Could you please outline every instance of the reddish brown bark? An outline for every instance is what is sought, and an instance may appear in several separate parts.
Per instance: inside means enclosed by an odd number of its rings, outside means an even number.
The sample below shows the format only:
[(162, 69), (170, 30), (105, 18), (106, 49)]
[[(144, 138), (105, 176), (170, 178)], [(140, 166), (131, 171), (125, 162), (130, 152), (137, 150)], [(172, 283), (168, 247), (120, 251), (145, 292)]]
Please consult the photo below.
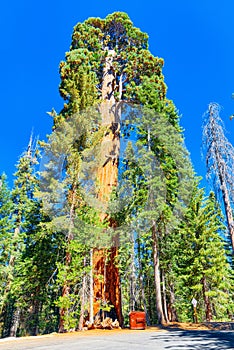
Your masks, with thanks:
[(114, 312), (121, 326), (123, 321), (122, 317), (121, 300), (120, 281), (118, 268), (115, 265), (115, 260), (118, 254), (117, 249), (118, 248), (112, 247), (108, 251), (95, 249), (93, 256), (94, 288), (94, 315), (100, 311), (101, 307), (100, 305), (107, 303), (107, 305), (114, 307)]
[[(93, 256), (94, 288), (94, 315), (100, 310), (100, 302), (104, 303), (106, 302), (110, 305), (114, 305), (115, 312), (120, 325), (122, 325), (121, 298), (119, 273), (115, 263), (118, 253), (117, 244), (118, 246), (118, 238), (115, 236), (112, 246), (108, 249), (94, 249)], [(118, 167), (119, 143), (119, 138), (115, 135), (115, 131), (112, 130), (113, 120), (107, 129), (108, 130), (102, 141), (101, 150), (102, 156), (101, 158), (103, 162), (100, 167), (98, 173), (98, 182), (100, 190), (98, 194), (99, 198), (103, 205), (103, 212), (100, 216), (101, 220), (108, 220), (111, 227), (116, 226), (116, 223), (112, 222), (105, 212), (105, 208), (107, 207), (110, 196), (113, 190), (117, 185)], [(104, 107), (109, 109), (109, 103), (106, 103)], [(108, 159), (108, 155), (114, 156)]]
[[(109, 50), (107, 57), (103, 75), (102, 96), (102, 101), (100, 109), (102, 117), (102, 124), (106, 130), (100, 145), (100, 155), (101, 163), (99, 167), (97, 177), (99, 189), (98, 196), (103, 208), (100, 217), (101, 220), (108, 220), (112, 228), (117, 225), (107, 216), (106, 211), (111, 194), (117, 185), (118, 167), (118, 162), (120, 143), (118, 132), (119, 126), (119, 116), (117, 112), (117, 104), (114, 97), (115, 83), (115, 74), (113, 70), (112, 64), (115, 53), (113, 50)], [(121, 326), (123, 321), (121, 307), (121, 297), (119, 272), (115, 263), (118, 253), (117, 244), (119, 239), (115, 236), (112, 246), (105, 249), (94, 249), (93, 254), (93, 270), (94, 276), (93, 280), (94, 306), (94, 316), (100, 309), (100, 303), (108, 303), (108, 305), (113, 305), (118, 320)]]

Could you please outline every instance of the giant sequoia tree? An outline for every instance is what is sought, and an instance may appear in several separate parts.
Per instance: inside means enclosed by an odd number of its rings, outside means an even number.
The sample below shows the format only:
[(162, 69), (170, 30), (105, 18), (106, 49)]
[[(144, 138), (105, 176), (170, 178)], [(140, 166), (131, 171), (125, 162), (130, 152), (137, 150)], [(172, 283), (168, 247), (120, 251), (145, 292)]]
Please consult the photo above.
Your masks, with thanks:
[[(88, 309), (91, 323), (94, 315), (103, 310), (111, 310), (111, 317), (123, 323), (121, 300), (121, 278), (126, 278), (118, 269), (124, 269), (119, 251), (120, 245), (130, 238), (132, 244), (129, 251), (124, 253), (131, 255), (131, 286), (124, 289), (124, 298), (129, 299), (125, 291), (130, 290), (131, 304), (127, 312), (141, 304), (136, 296), (136, 289), (140, 288), (145, 310), (151, 307), (154, 302), (146, 303), (144, 282), (149, 281), (146, 273), (137, 274), (134, 252), (136, 243), (145, 242), (138, 245), (138, 256), (139, 266), (143, 269), (142, 252), (148, 250), (153, 281), (156, 310), (150, 320), (167, 321), (167, 298), (166, 293), (162, 297), (161, 280), (166, 278), (160, 268), (160, 255), (164, 245), (164, 237), (170, 234), (173, 226), (177, 225), (186, 204), (185, 198), (188, 194), (189, 183), (193, 173), (187, 152), (184, 147), (177, 113), (172, 102), (166, 98), (166, 87), (162, 73), (163, 60), (152, 55), (148, 48), (148, 36), (133, 25), (126, 13), (116, 12), (103, 19), (91, 18), (82, 23), (78, 23), (74, 28), (70, 50), (60, 65), (60, 92), (65, 101), (62, 111), (57, 115), (53, 110), (54, 122), (54, 131), (44, 146), (49, 160), (42, 175), (46, 184), (42, 190), (47, 208), (52, 209), (52, 226), (54, 231), (64, 232), (64, 259), (58, 263), (57, 281), (61, 289), (61, 295), (57, 303), (60, 308), (60, 332), (74, 327), (79, 316), (81, 325), (84, 318), (85, 304)], [(138, 230), (138, 239), (133, 238)], [(149, 237), (149, 243), (143, 241)], [(58, 203), (59, 195), (62, 202)]]
[[(180, 132), (177, 115), (174, 106), (166, 97), (166, 88), (162, 72), (163, 60), (152, 55), (148, 49), (148, 36), (133, 25), (126, 13), (115, 13), (110, 15), (105, 19), (91, 18), (82, 23), (78, 23), (74, 28), (70, 51), (66, 53), (66, 60), (60, 63), (60, 73), (61, 77), (60, 92), (65, 101), (64, 108), (54, 119), (54, 126), (57, 131), (64, 123), (91, 106), (96, 106), (100, 114), (100, 121), (98, 126), (92, 127), (74, 143), (72, 155), (81, 161), (84, 150), (90, 147), (90, 135), (99, 132), (99, 162), (96, 168), (96, 179), (97, 185), (96, 196), (102, 204), (102, 209), (99, 213), (100, 220), (107, 223), (109, 227), (116, 228), (120, 223), (108, 214), (108, 204), (117, 184), (120, 146), (120, 134), (124, 104), (143, 106), (153, 110), (157, 114), (162, 114), (165, 121), (174, 129), (175, 133)], [(120, 283), (118, 271), (115, 262), (117, 256), (118, 236), (114, 235), (111, 249), (106, 251), (99, 249), (93, 249), (94, 297), (94, 314), (98, 311), (103, 303), (108, 303), (114, 306), (114, 311), (118, 319), (122, 324)], [(168, 200), (173, 201), (171, 192), (176, 189), (178, 182), (176, 171), (177, 166), (169, 150), (163, 148), (155, 135), (152, 139), (155, 155), (162, 160), (161, 164), (168, 177), (172, 181), (167, 181), (168, 189)], [(151, 221), (154, 243), (154, 252), (156, 268), (155, 273), (157, 291), (158, 319), (159, 323), (164, 320), (161, 307), (160, 282), (160, 274), (158, 256), (158, 249), (157, 226), (152, 216)], [(79, 170), (76, 177), (71, 178), (69, 199), (71, 224), (80, 207), (80, 191), (79, 185), (77, 181)], [(69, 294), (70, 287), (64, 285), (63, 289), (64, 297)], [(72, 256), (66, 252), (67, 265), (71, 263)], [(66, 166), (67, 172), (73, 161), (70, 156)], [(149, 138), (149, 127), (144, 137)], [(70, 243), (72, 235), (68, 235), (67, 239)], [(60, 329), (63, 330), (63, 321)], [(154, 123), (154, 119), (148, 122)], [(62, 311), (63, 318), (65, 310)]]

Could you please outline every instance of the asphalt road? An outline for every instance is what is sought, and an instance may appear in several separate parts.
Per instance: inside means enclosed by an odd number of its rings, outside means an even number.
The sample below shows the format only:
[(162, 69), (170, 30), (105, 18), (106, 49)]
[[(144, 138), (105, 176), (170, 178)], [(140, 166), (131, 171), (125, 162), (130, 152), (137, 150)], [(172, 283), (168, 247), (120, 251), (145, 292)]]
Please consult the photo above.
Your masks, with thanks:
[(130, 330), (121, 332), (104, 331), (100, 334), (91, 333), (87, 334), (78, 333), (62, 335), (54, 335), (38, 337), (32, 337), (17, 339), (6, 339), (0, 340), (0, 349), (9, 350), (92, 350), (127, 350), (131, 349), (138, 350), (151, 349), (162, 350), (223, 350), (230, 349), (234, 350), (234, 331), (214, 331), (172, 330), (166, 331), (142, 330), (134, 331)]

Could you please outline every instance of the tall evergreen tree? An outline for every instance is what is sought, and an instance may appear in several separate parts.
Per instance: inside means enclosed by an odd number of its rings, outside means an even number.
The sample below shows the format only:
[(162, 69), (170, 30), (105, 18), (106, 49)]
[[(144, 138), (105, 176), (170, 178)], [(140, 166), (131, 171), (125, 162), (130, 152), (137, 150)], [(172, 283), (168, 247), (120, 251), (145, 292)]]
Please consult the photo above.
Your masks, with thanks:
[(12, 318), (9, 332), (10, 336), (16, 336), (20, 320), (20, 308), (17, 297), (17, 288), (14, 284), (15, 281), (17, 264), (21, 255), (25, 248), (25, 234), (27, 223), (28, 212), (30, 212), (33, 204), (33, 191), (36, 182), (33, 173), (33, 165), (36, 161), (36, 159), (32, 153), (32, 137), (30, 140), (27, 151), (20, 157), (15, 175), (14, 187), (12, 191), (12, 200), (14, 204), (13, 219), (14, 219), (13, 248), (10, 255), (9, 264), (10, 269), (12, 270), (13, 280), (11, 288), (11, 298), (12, 310), (11, 314)]
[[(152, 111), (139, 128), (139, 139), (142, 145), (141, 158), (145, 157), (151, 162), (154, 156), (156, 161), (152, 168), (158, 169), (165, 174), (163, 187), (166, 188), (166, 196), (151, 205), (151, 209), (144, 212), (152, 228), (152, 233), (154, 245), (154, 262), (157, 294), (158, 321), (163, 323), (163, 319), (159, 262), (159, 240), (162, 223), (156, 223), (157, 207), (163, 214), (164, 220), (168, 223), (168, 217), (176, 210), (177, 200), (181, 195), (178, 188), (183, 188), (179, 182), (185, 167), (183, 163), (188, 164), (183, 145), (178, 115), (172, 102), (166, 98), (166, 87), (162, 72), (163, 60), (152, 55), (148, 49), (148, 36), (133, 25), (126, 13), (116, 12), (103, 19), (97, 18), (91, 18), (82, 23), (78, 23), (74, 28), (70, 50), (66, 55), (66, 60), (60, 63), (60, 73), (61, 77), (60, 92), (65, 101), (64, 107), (59, 114), (54, 114), (54, 128), (57, 133), (64, 127), (65, 120), (69, 123), (74, 118), (80, 117), (83, 121), (76, 124), (75, 128), (79, 130), (83, 122), (89, 120), (89, 112), (83, 120), (82, 113), (91, 106), (96, 107), (100, 114), (100, 123), (88, 127), (87, 131), (76, 136), (71, 142), (69, 154), (66, 158), (66, 170), (67, 180), (62, 186), (66, 183), (70, 222), (70, 229), (74, 228), (74, 220), (79, 217), (80, 205), (86, 205), (82, 190), (81, 175), (80, 166), (84, 165), (85, 156), (91, 159), (96, 159), (96, 165), (92, 170), (94, 177), (91, 182), (95, 184), (93, 192), (99, 202), (99, 210), (100, 221), (108, 223), (115, 233), (108, 259), (103, 255), (105, 250), (94, 249), (93, 254), (94, 290), (94, 314), (100, 307), (100, 303), (107, 301), (113, 305), (118, 319), (122, 324), (120, 283), (118, 270), (115, 264), (118, 254), (119, 235), (116, 229), (121, 223), (107, 210), (112, 195), (115, 191), (118, 180), (118, 169), (120, 150), (120, 139), (122, 124), (121, 120), (126, 113), (132, 114), (131, 106), (145, 107)], [(152, 179), (148, 178), (145, 187), (154, 188), (155, 193), (162, 184), (160, 177), (152, 174)], [(153, 126), (162, 122), (164, 135), (159, 142)], [(169, 133), (177, 136), (172, 138), (170, 147), (164, 146)], [(72, 257), (69, 253), (66, 257), (68, 265), (72, 265)], [(69, 288), (64, 287), (63, 295), (69, 295)], [(75, 237), (66, 235), (68, 242)], [(146, 198), (149, 194), (149, 189), (145, 188)], [(147, 172), (147, 167), (143, 164), (142, 169)], [(105, 280), (108, 272), (110, 281)], [(166, 215), (168, 209), (172, 213)], [(145, 114), (140, 112), (142, 119)], [(177, 152), (182, 152), (180, 158)], [(92, 140), (96, 137), (97, 143)], [(60, 312), (64, 313), (63, 307)], [(142, 179), (146, 180), (143, 174)], [(174, 147), (177, 143), (178, 148)]]
[[(50, 297), (49, 288), (47, 283), (55, 268), (56, 251), (57, 247), (53, 246), (52, 241), (47, 239), (42, 225), (46, 219), (41, 212), (41, 203), (35, 198), (35, 194), (38, 189), (38, 181), (35, 167), (37, 163), (38, 153), (37, 147), (35, 149), (31, 138), (26, 152), (20, 157), (15, 175), (15, 179), (14, 186), (11, 193), (11, 210), (9, 223), (12, 220), (11, 234), (7, 258), (5, 263), (7, 268), (8, 273), (5, 285), (4, 304), (2, 310), (4, 319), (3, 336), (12, 336), (29, 334), (36, 335), (39, 330), (46, 331), (45, 323), (42, 319), (45, 315), (45, 306), (48, 302), (47, 298)], [(53, 304), (49, 307), (53, 310)]]
[(0, 254), (0, 292), (0, 332), (4, 337), (5, 331), (5, 325), (7, 309), (6, 305), (8, 300), (10, 289), (10, 281), (12, 280), (12, 276), (11, 271), (9, 265), (9, 260), (11, 255), (12, 245), (13, 244), (12, 239), (13, 224), (12, 215), (13, 205), (11, 197), (10, 189), (8, 187), (6, 174), (2, 174), (0, 178), (0, 239), (1, 243)]
[(168, 261), (169, 266), (174, 270), (175, 282), (175, 304), (177, 308), (178, 316), (181, 321), (187, 321), (192, 318), (192, 310), (191, 301), (194, 297), (198, 302), (198, 312), (200, 319), (210, 321), (215, 319), (228, 320), (233, 308), (232, 296), (233, 294), (233, 279), (231, 269), (227, 259), (225, 244), (221, 236), (225, 230), (221, 211), (212, 192), (208, 198), (204, 199), (204, 191), (199, 189), (195, 188), (185, 219), (176, 235), (177, 239), (177, 245), (174, 244), (174, 254), (171, 262)]

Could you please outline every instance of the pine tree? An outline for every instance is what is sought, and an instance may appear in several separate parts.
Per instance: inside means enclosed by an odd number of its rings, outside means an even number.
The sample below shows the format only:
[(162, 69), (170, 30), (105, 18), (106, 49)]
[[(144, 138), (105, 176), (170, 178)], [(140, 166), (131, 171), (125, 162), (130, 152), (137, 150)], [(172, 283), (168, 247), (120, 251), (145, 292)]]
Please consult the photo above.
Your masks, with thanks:
[(10, 239), (7, 266), (9, 276), (7, 281), (5, 290), (8, 292), (4, 307), (4, 329), (3, 336), (12, 335), (36, 335), (40, 332), (48, 333), (57, 329), (58, 323), (58, 309), (54, 303), (59, 293), (55, 288), (56, 270), (57, 268), (56, 263), (60, 256), (62, 243), (59, 234), (55, 235), (47, 224), (50, 218), (42, 211), (42, 205), (41, 201), (37, 196), (39, 185), (38, 177), (36, 172), (39, 155), (38, 145), (34, 142), (31, 136), (27, 151), (23, 153), (18, 162), (14, 185), (10, 198), (12, 202), (11, 213), (12, 226)]
[(10, 336), (16, 336), (20, 321), (20, 315), (21, 309), (19, 304), (17, 301), (17, 293), (16, 272), (17, 264), (21, 255), (25, 248), (25, 231), (27, 224), (27, 216), (30, 211), (33, 204), (33, 190), (35, 186), (35, 179), (33, 176), (33, 169), (32, 165), (37, 161), (32, 154), (32, 137), (30, 140), (27, 151), (20, 157), (15, 175), (14, 187), (12, 191), (12, 200), (14, 204), (13, 214), (14, 226), (14, 230), (12, 239), (13, 243), (13, 247), (10, 254), (9, 267), (12, 272), (13, 280), (11, 283), (11, 298), (10, 302), (12, 306), (10, 328), (9, 332)]
[(7, 307), (6, 307), (9, 295), (10, 289), (10, 282), (12, 278), (11, 272), (9, 266), (9, 262), (12, 246), (12, 238), (13, 224), (12, 217), (13, 203), (12, 203), (10, 190), (7, 183), (7, 178), (5, 174), (2, 174), (0, 178), (0, 234), (1, 238), (0, 259), (0, 296), (1, 294), (0, 303), (0, 332), (2, 336), (4, 336), (6, 327), (5, 323), (6, 319)]
[(227, 320), (233, 307), (232, 298), (233, 293), (232, 282), (232, 272), (226, 254), (225, 243), (221, 236), (225, 229), (223, 222), (221, 211), (216, 202), (213, 193), (206, 199), (204, 199), (204, 191), (195, 188), (190, 206), (181, 227), (177, 233), (177, 247), (174, 247), (175, 253), (171, 264), (175, 274), (175, 293), (176, 297), (175, 304), (176, 305), (179, 319), (183, 321), (187, 321), (192, 318), (192, 312), (191, 301), (194, 297), (198, 302), (198, 314), (201, 320)]
[[(56, 248), (47, 240), (43, 238), (43, 230), (41, 225), (45, 219), (41, 211), (41, 203), (35, 197), (35, 193), (38, 187), (38, 181), (35, 168), (38, 156), (38, 149), (31, 138), (26, 152), (20, 157), (15, 175), (15, 179), (14, 186), (11, 193), (9, 204), (12, 203), (10, 216), (7, 222), (12, 223), (9, 240), (4, 240), (8, 246), (8, 250), (6, 262), (7, 272), (5, 286), (4, 303), (2, 306), (4, 320), (3, 337), (8, 335), (15, 336), (18, 334), (30, 334), (35, 335), (38, 333), (41, 313), (48, 296), (48, 289), (46, 285), (52, 273), (53, 268), (55, 268)], [(47, 249), (50, 250), (47, 255)]]

